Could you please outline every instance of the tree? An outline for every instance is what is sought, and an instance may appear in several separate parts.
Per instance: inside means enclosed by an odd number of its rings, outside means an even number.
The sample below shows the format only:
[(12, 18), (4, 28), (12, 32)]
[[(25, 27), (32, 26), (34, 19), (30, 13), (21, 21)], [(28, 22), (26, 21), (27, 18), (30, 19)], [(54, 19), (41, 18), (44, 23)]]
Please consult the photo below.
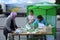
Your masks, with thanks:
[[(57, 15), (60, 15), (60, 8), (58, 9), (57, 10)], [(56, 4), (60, 4), (60, 0), (56, 0)]]
[(60, 4), (60, 0), (56, 0), (56, 4)]

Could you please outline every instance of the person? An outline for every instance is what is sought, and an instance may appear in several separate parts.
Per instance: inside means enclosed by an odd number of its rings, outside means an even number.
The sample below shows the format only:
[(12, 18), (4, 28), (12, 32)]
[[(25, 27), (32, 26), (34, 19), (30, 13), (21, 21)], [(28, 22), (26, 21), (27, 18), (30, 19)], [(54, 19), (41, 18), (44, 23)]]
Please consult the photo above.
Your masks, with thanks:
[(35, 19), (34, 13), (33, 10), (30, 10), (30, 12), (27, 19), (29, 24), (33, 22)]
[[(44, 24), (41, 26), (46, 25), (46, 21), (45, 20), (42, 16), (43, 15), (38, 15), (37, 18), (33, 23), (34, 30), (35, 29), (40, 27), (38, 27), (40, 22), (40, 24)], [(40, 40), (44, 40), (42, 38), (43, 36), (45, 40), (46, 40), (46, 35), (42, 36), (41, 36)], [(33, 35), (36, 37), (38, 35)], [(37, 23), (37, 27), (36, 25)], [(36, 26), (36, 27), (35, 28), (35, 26)]]
[(4, 35), (6, 39), (7, 40), (8, 34), (8, 33), (12, 33), (14, 31), (18, 28), (15, 22), (15, 19), (17, 15), (17, 13), (13, 11), (14, 12), (11, 12), (9, 16), (7, 18), (5, 22), (5, 24), (3, 30)]
[[(32, 24), (35, 20), (36, 18), (34, 14), (34, 11), (32, 10), (30, 10), (29, 15), (27, 17), (27, 22), (30, 26), (31, 29), (33, 29)], [(27, 40), (30, 40), (28, 38), (29, 38), (33, 37), (31, 35), (27, 35), (27, 39)]]
[(46, 25), (46, 21), (45, 20), (42, 16), (43, 15), (38, 15), (36, 20), (34, 21), (33, 25), (33, 27), (35, 23), (39, 24), (37, 23), (41, 23), (45, 25)]
[(32, 10), (30, 10), (30, 12), (27, 18), (27, 22), (32, 28), (32, 23), (34, 22), (36, 18), (34, 14), (34, 11)]
[(36, 18), (34, 14), (34, 11), (32, 10), (30, 10), (30, 12), (27, 18), (27, 22), (32, 28), (32, 23), (34, 22)]

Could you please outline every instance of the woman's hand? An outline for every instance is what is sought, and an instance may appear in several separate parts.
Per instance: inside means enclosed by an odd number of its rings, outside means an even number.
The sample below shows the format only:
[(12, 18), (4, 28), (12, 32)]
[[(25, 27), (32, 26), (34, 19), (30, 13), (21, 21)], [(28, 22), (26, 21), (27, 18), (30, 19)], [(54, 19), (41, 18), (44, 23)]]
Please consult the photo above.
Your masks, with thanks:
[(34, 22), (34, 20), (30, 20), (28, 23), (30, 24)]

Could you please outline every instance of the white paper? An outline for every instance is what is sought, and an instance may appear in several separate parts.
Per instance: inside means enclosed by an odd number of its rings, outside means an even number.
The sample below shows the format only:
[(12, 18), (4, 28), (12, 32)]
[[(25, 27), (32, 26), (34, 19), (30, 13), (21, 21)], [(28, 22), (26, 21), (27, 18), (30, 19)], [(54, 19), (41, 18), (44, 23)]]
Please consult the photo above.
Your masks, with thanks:
[(43, 28), (45, 25), (41, 23), (38, 23), (38, 28)]

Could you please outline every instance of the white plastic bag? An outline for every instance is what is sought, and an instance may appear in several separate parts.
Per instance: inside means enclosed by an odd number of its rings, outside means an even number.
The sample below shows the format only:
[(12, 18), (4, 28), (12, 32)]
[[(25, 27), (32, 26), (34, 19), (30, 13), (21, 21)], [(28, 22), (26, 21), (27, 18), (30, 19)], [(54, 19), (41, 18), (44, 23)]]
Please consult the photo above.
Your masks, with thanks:
[(16, 29), (15, 33), (18, 34), (22, 33), (23, 32), (19, 29)]

